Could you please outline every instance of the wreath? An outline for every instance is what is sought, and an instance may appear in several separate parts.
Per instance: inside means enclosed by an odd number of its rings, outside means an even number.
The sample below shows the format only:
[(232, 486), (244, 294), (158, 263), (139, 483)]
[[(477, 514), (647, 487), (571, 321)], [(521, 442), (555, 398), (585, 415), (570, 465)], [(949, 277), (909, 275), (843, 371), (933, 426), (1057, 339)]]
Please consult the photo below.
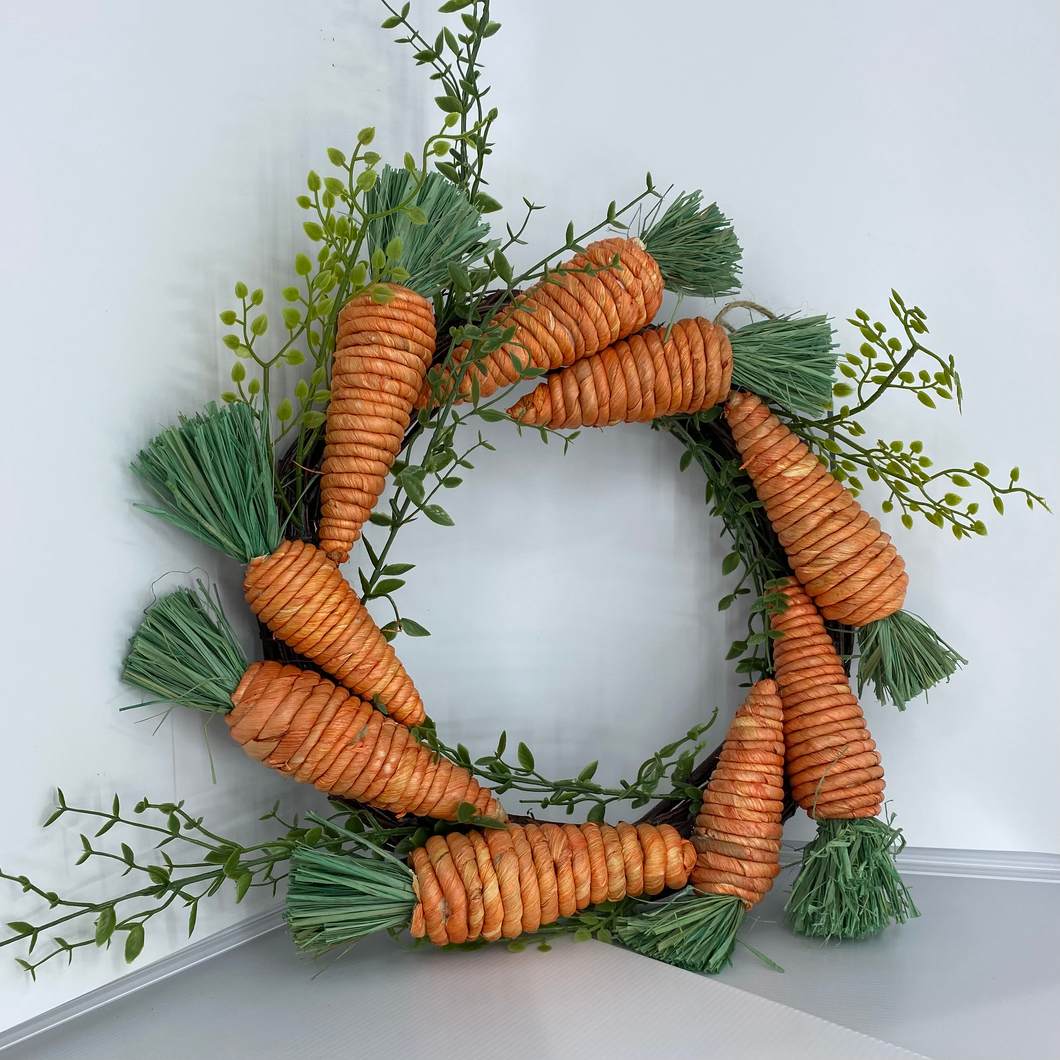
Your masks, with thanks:
[[(330, 149), (331, 176), (311, 172), (299, 202), (316, 255), (297, 254), (275, 342), (261, 291), (235, 284), (235, 307), (223, 312), (233, 389), (148, 442), (131, 465), (155, 501), (137, 506), (179, 527), (245, 567), (244, 596), (259, 624), (264, 659), (250, 662), (210, 585), (176, 589), (153, 602), (132, 639), (123, 678), (159, 701), (220, 715), (247, 755), (328, 795), (333, 812), (285, 822), (275, 840), (249, 847), (217, 834), (179, 803), (138, 802), (132, 815), (69, 805), (62, 792), (49, 824), (68, 813), (99, 822), (96, 838), (121, 825), (158, 839), (156, 860), (145, 864), (127, 843), (108, 851), (84, 835), (81, 859), (117, 859), (145, 885), (91, 904), (63, 898), (22, 876), (0, 874), (47, 901), (57, 915), (39, 924), (17, 921), (2, 945), (55, 936), (45, 955), (19, 961), (31, 973), (54, 956), (123, 936), (128, 961), (139, 955), (150, 919), (181, 903), (193, 932), (199, 907), (231, 880), (237, 900), (288, 875), (287, 920), (298, 949), (317, 953), (381, 930), (444, 946), (476, 946), (505, 938), (513, 949), (566, 932), (619, 943), (682, 967), (717, 973), (731, 959), (742, 919), (778, 876), (783, 823), (799, 806), (818, 822), (785, 908), (794, 931), (813, 936), (857, 939), (918, 913), (894, 865), (904, 839), (884, 810), (884, 770), (858, 700), (866, 685), (900, 709), (967, 662), (920, 619), (902, 610), (909, 574), (891, 538), (858, 499), (869, 479), (908, 529), (917, 515), (961, 538), (986, 532), (977, 504), (952, 491), (982, 486), (1000, 514), (1008, 497), (1046, 506), (1017, 479), (995, 484), (984, 464), (935, 471), (920, 442), (870, 441), (859, 418), (881, 398), (904, 391), (928, 408), (963, 396), (955, 362), (926, 348), (927, 315), (891, 291), (895, 333), (860, 309), (850, 321), (864, 342), (839, 360), (827, 318), (778, 316), (749, 301), (733, 300), (714, 318), (680, 317), (656, 324), (664, 293), (719, 299), (738, 294), (741, 250), (730, 221), (697, 191), (669, 198), (652, 183), (623, 207), (612, 201), (601, 221), (520, 271), (509, 261), (539, 207), (528, 202), (523, 224), (496, 239), (483, 217), (499, 209), (482, 176), (497, 112), (485, 108), (480, 45), (498, 30), (486, 0), (450, 0), (439, 9), (462, 20), (428, 43), (408, 20), (409, 4), (386, 18), (441, 88), (442, 127), (397, 169), (383, 164), (366, 127), (350, 155)], [(400, 531), (417, 519), (453, 525), (439, 498), (460, 484), (476, 452), (494, 447), (476, 427), (505, 422), (570, 447), (581, 429), (636, 421), (671, 434), (706, 478), (706, 502), (733, 544), (721, 571), (739, 578), (718, 607), (745, 606), (748, 631), (728, 652), (748, 690), (722, 744), (700, 761), (713, 716), (652, 755), (631, 781), (609, 788), (594, 781), (597, 762), (558, 782), (543, 775), (525, 743), (510, 761), (504, 732), (491, 755), (444, 743), (394, 648), (401, 636), (430, 636), (397, 602), (411, 565), (391, 558)], [(507, 814), (500, 800), (511, 791), (540, 810), (588, 811), (582, 824)], [(621, 801), (647, 811), (638, 820), (608, 825), (604, 812)], [(364, 546), (356, 590), (341, 569), (358, 541)], [(73, 943), (54, 932), (87, 916), (95, 928)], [(380, 627), (365, 605), (384, 602), (394, 616)], [(537, 384), (511, 405), (510, 388), (529, 379)], [(747, 309), (753, 322), (735, 328), (728, 316)]]

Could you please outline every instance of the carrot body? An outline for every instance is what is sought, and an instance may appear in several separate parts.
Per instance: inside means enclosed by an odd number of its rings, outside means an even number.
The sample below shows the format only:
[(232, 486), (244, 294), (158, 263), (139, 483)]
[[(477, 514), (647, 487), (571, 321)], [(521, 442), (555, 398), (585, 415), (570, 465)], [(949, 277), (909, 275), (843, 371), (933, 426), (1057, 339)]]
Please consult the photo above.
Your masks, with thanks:
[(903, 562), (888, 536), (797, 437), (773, 415), (758, 396), (736, 392), (729, 399), (724, 412), (747, 471), (799, 582), (826, 619), (860, 627), (898, 611), (903, 604), (908, 581)]
[[(662, 304), (663, 281), (658, 266), (638, 239), (612, 238), (594, 242), (561, 267), (567, 269), (596, 268), (595, 274), (573, 272), (555, 273), (546, 281), (541, 281), (515, 304), (499, 312), (493, 321), (500, 325), (517, 327), (513, 340), (487, 356), (481, 367), (470, 368), (461, 385), (462, 400), (470, 396), (471, 376), (478, 377), (481, 396), (486, 397), (520, 379), (513, 358), (522, 366), (554, 369), (574, 363), (649, 325)], [(466, 343), (453, 352), (455, 360), (462, 361), (471, 347)], [(425, 387), (417, 404), (426, 405), (430, 393)], [(617, 253), (620, 263), (615, 269), (609, 266)]]
[(311, 659), (357, 695), (370, 699), (378, 696), (393, 719), (409, 727), (421, 724), (425, 718), (422, 700), (396, 654), (333, 561), (322, 550), (302, 541), (284, 541), (272, 554), (251, 560), (244, 581), (245, 597), (255, 616), (299, 654)]
[(882, 806), (885, 783), (879, 757), (857, 700), (851, 689), (818, 609), (799, 585), (791, 584), (782, 590), (789, 600), (788, 610), (771, 618), (772, 628), (785, 632), (783, 637), (773, 642), (776, 677), (784, 707), (784, 735), (787, 772), (793, 796), (811, 817), (847, 819), (876, 816)]
[(344, 563), (386, 484), (386, 476), (401, 447), (413, 407), (434, 353), (436, 336), (433, 308), (425, 298), (404, 287), (382, 284), (394, 296), (387, 304), (377, 304), (368, 290), (352, 299), (339, 313), (321, 483), (320, 547), (336, 562)]
[(580, 826), (543, 823), (430, 837), (425, 846), (414, 849), (408, 859), (416, 876), (415, 887), (418, 902), (412, 920), (411, 933), (440, 945), (485, 939), (514, 938), (524, 932), (531, 932), (595, 903), (683, 888), (695, 862), (695, 849), (670, 826), (585, 824)]
[(732, 370), (732, 350), (724, 329), (705, 318), (689, 318), (677, 322), (668, 328), (648, 329), (553, 374), (508, 410), (509, 415), (525, 425), (546, 425), (554, 429), (572, 429), (583, 426), (603, 427), (623, 422), (648, 422), (660, 416), (689, 413), (711, 407), (728, 397)]
[(414, 739), (409, 730), (323, 677), (295, 666), (270, 661), (251, 664), (231, 697), (235, 708), (225, 716), (232, 736), (250, 756), (300, 782), (309, 783), (330, 795), (352, 799), (380, 809), (454, 821), (461, 802), (473, 803), (477, 813), (505, 821), (505, 812), (490, 790), (480, 786), (467, 770), (440, 757)]
[(738, 710), (724, 742), (719, 763), (706, 788), (692, 839), (698, 858), (690, 880), (697, 892), (737, 896), (748, 910), (770, 890), (774, 877), (780, 873), (779, 857), (784, 796), (784, 743), (782, 703), (774, 681), (762, 680), (753, 687)]

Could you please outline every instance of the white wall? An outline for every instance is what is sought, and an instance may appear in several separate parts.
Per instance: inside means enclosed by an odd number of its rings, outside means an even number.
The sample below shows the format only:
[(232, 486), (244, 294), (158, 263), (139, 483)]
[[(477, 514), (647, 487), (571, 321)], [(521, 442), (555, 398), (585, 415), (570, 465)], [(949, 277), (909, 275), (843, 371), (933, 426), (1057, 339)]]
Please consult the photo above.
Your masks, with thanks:
[[(282, 796), (285, 809), (319, 804), (242, 756), (219, 730), (212, 741), (220, 782), (212, 786), (198, 718), (176, 711), (158, 733), (116, 709), (137, 698), (117, 681), (125, 642), (160, 575), (201, 565), (222, 580), (232, 612), (240, 613), (234, 566), (129, 508), (140, 493), (125, 464), (154, 429), (215, 395), (229, 371), (216, 317), (237, 277), (276, 290), (301, 239), (294, 202), (308, 168), (371, 122), (388, 157), (415, 146), (427, 120), (428, 85), (376, 26), (382, 14), (367, 0), (342, 7), (230, 2), (223, 4), (64, 3), (0, 8), (0, 212), (6, 357), (4, 566), (5, 720), (9, 737), (0, 864), (77, 895), (104, 893), (98, 869), (70, 867), (80, 843), (75, 828), (40, 830), (56, 783), (82, 805), (178, 796), (239, 837), (255, 834), (254, 818)], [(965, 416), (893, 404), (873, 422), (887, 437), (921, 437), (940, 460), (1022, 466), (1023, 480), (1057, 501), (1057, 203), (1055, 5), (770, 3), (496, 2), (504, 26), (488, 54), (500, 110), (492, 192), (513, 207), (523, 195), (550, 207), (532, 231), (535, 251), (558, 242), (568, 219), (590, 223), (611, 198), (632, 197), (650, 167), (657, 181), (704, 189), (735, 221), (745, 252), (746, 294), (779, 310), (883, 313), (891, 285), (926, 308), (938, 350), (957, 354), (967, 393)], [(398, 558), (418, 562), (406, 592), (406, 611), (436, 632), (430, 640), (405, 641), (401, 652), (445, 734), (484, 751), (502, 727), (531, 745), (546, 773), (567, 774), (596, 756), (611, 779), (713, 709), (730, 716), (738, 698), (724, 653), (740, 618), (715, 612), (724, 547), (702, 504), (702, 479), (677, 473), (677, 444), (642, 427), (584, 434), (568, 455), (496, 427), (497, 447), (446, 501), (457, 527), (413, 526)], [(913, 577), (908, 602), (973, 661), (954, 681), (904, 713), (865, 704), (888, 771), (889, 795), (912, 844), (1056, 851), (1056, 531), (1053, 517), (1014, 508), (984, 539), (959, 544), (923, 524), (897, 536)], [(34, 987), (6, 958), (0, 950), (4, 1023), (11, 1024), (126, 971), (119, 954), (80, 953), (71, 969), (48, 966)], [(182, 923), (148, 934), (147, 960), (184, 944)], [(220, 906), (199, 928), (204, 933), (264, 905)], [(3, 921), (33, 909), (5, 884)]]

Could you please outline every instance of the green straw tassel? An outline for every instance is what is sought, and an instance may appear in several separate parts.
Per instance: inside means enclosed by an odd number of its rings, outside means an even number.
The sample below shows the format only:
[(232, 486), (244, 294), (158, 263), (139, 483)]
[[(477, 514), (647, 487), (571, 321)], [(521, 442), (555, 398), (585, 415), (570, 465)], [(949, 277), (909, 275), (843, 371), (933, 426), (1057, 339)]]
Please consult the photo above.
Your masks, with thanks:
[(697, 191), (678, 195), (660, 217), (657, 209), (649, 214), (639, 236), (647, 251), (657, 263), (667, 289), (680, 294), (711, 298), (717, 298), (734, 293), (739, 287), (739, 262), (742, 252), (730, 222), (718, 209), (716, 204), (702, 207), (702, 192)]
[(380, 851), (378, 857), (328, 853), (300, 846), (292, 853), (285, 917), (299, 951), (319, 953), (339, 945), (352, 944), (372, 933), (384, 930), (400, 931), (410, 926), (417, 901), (413, 887), (414, 873), (391, 854)]
[(901, 830), (878, 818), (819, 819), (817, 837), (803, 849), (801, 867), (785, 907), (785, 920), (798, 935), (825, 938), (858, 939), (879, 933), (892, 922), (905, 923), (908, 918), (920, 916), (896, 867), (895, 858), (906, 845)]
[(775, 970), (784, 971), (766, 957), (736, 937), (746, 914), (742, 900), (732, 895), (700, 894), (687, 890), (667, 901), (655, 904), (648, 910), (619, 922), (617, 936), (623, 944), (639, 953), (688, 970), (716, 974), (729, 964), (738, 941)]
[(732, 332), (730, 338), (733, 354), (732, 382), (734, 386), (779, 403), (786, 408), (816, 414), (831, 401), (836, 365), (834, 334), (826, 316), (808, 317), (780, 316), (753, 322)]
[(918, 617), (906, 611), (899, 611), (889, 616), (860, 628), (857, 632), (860, 655), (858, 666), (858, 695), (862, 694), (865, 685), (871, 682), (877, 699), (882, 703), (892, 702), (902, 711), (906, 704), (943, 680), (948, 680), (967, 660), (961, 656)]

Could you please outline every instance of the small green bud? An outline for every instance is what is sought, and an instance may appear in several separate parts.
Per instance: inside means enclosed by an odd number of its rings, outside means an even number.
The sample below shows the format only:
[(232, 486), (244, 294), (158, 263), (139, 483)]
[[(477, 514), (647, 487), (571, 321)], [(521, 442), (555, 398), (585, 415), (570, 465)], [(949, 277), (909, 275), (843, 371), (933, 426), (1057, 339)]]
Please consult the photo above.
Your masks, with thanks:
[(316, 192), (320, 190), (322, 183), (321, 179), (315, 171), (310, 171), (307, 178), (307, 185), (310, 191)]
[(236, 322), (237, 316), (234, 311), (229, 310), (221, 313), (220, 316), (220, 320), (227, 326), (231, 326)]
[(923, 449), (923, 443), (918, 440), (910, 443), (910, 451), (915, 454), (921, 453)]
[(450, 113), (445, 116), (444, 122), (444, 126), (448, 128), (454, 126), (459, 120), (459, 115), (455, 113)]
[(329, 176), (324, 179), (325, 188), (334, 196), (341, 196), (345, 190), (345, 186), (343, 182), (337, 178)]
[(260, 391), (261, 387), (260, 380), (256, 378), (250, 380), (248, 387), (248, 392), (252, 395), (257, 395)]
[(259, 288), (251, 292), (250, 299), (252, 305), (259, 306), (263, 301), (263, 290)]
[(282, 311), (285, 325), (291, 331), (301, 323), (301, 313), (297, 308), (289, 307), (284, 307)]
[(444, 157), (450, 149), (450, 145), (448, 141), (444, 140), (437, 140), (433, 145), (432, 149), (434, 154), (438, 157)]
[(268, 319), (267, 314), (260, 314), (251, 322), (250, 329), (255, 336), (260, 336), (266, 333), (268, 326)]
[(238, 383), (243, 381), (246, 377), (246, 371), (244, 365), (238, 361), (232, 366), (231, 373), (231, 380)]
[(956, 506), (961, 502), (961, 498), (959, 495), (952, 493), (946, 493), (943, 499), (945, 504), (952, 508)]
[(373, 170), (369, 169), (361, 172), (356, 179), (356, 186), (363, 191), (368, 191), (376, 185), (377, 177), (377, 173)]
[(312, 268), (312, 263), (308, 256), (303, 253), (298, 253), (295, 259), (295, 270), (298, 275), (305, 276), (311, 272)]
[(357, 136), (357, 139), (360, 144), (366, 146), (372, 142), (375, 135), (375, 131), (374, 127), (367, 127), (360, 130)]
[(310, 209), (312, 206), (312, 201), (308, 196), (300, 195), (296, 198), (296, 202), (302, 209)]
[(334, 148), (328, 148), (327, 153), (330, 161), (337, 167), (343, 167), (346, 161), (345, 156), (342, 152)]
[(386, 257), (390, 260), (396, 260), (400, 258), (403, 250), (403, 246), (400, 238), (395, 237), (387, 244), (386, 251)]
[(381, 160), (381, 156), (378, 153), (371, 151), (364, 153), (363, 159), (366, 165), (373, 168)]
[(290, 400), (286, 398), (281, 401), (277, 409), (277, 418), (282, 422), (290, 420), (293, 414), (293, 408)]
[(295, 388), (295, 395), (298, 399), (303, 400), (308, 397), (309, 391), (307, 383), (303, 380), (299, 380)]
[(1010, 475), (1010, 481), (1014, 483), (1019, 480), (1020, 470), (1018, 466), (1011, 468)]
[(413, 156), (407, 151), (404, 156), (403, 165), (406, 170), (411, 173), (416, 173), (416, 162)]
[(220, 397), (225, 403), (230, 404), (238, 401), (238, 395), (233, 392), (227, 391), (221, 393)]
[(907, 529), (911, 529), (913, 524), (913, 519), (908, 513), (904, 513), (901, 518), (901, 522)]
[(237, 282), (235, 285), (234, 292), (236, 297), (242, 300), (248, 295), (248, 289), (245, 284), (241, 282)]
[(377, 248), (372, 252), (371, 261), (372, 268), (376, 271), (382, 270), (386, 265), (386, 256), (382, 248)]
[(298, 300), (300, 293), (297, 287), (289, 286), (282, 289), (281, 294), (284, 299), (289, 302), (293, 302)]

